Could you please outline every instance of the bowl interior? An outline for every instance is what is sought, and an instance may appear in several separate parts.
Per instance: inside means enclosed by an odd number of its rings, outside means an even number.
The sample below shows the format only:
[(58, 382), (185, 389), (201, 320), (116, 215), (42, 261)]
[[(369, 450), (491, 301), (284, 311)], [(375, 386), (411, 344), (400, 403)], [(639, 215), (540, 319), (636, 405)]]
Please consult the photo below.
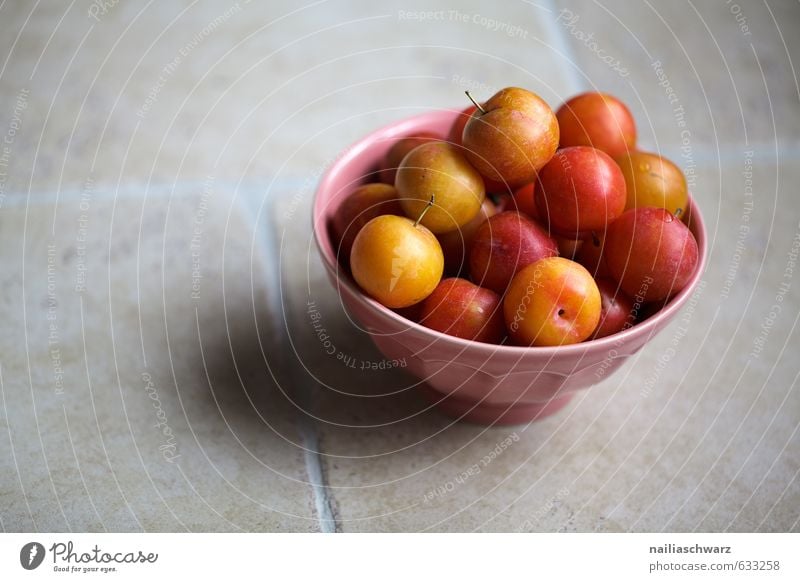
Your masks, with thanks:
[(655, 326), (665, 325), (665, 321), (658, 321), (670, 318), (688, 298), (703, 272), (705, 266), (706, 244), (706, 233), (701, 214), (693, 199), (689, 201), (688, 216), (685, 220), (697, 241), (700, 259), (695, 273), (685, 288), (673, 297), (656, 313), (643, 322), (617, 334), (571, 346), (562, 346), (555, 348), (536, 348), (509, 346), (497, 346), (466, 341), (429, 329), (404, 318), (362, 293), (337, 261), (335, 246), (330, 233), (329, 223), (341, 203), (358, 185), (378, 180), (377, 174), (389, 149), (398, 139), (422, 131), (431, 132), (445, 138), (460, 114), (458, 110), (438, 110), (407, 118), (384, 127), (368, 135), (344, 151), (331, 166), (320, 182), (313, 205), (313, 231), (326, 267), (346, 290), (356, 295), (370, 310), (374, 310), (385, 319), (393, 320), (395, 324), (400, 320), (410, 327), (439, 340), (470, 344), (477, 349), (485, 346), (494, 350), (554, 350), (567, 351), (582, 346), (594, 345), (598, 347), (619, 340), (619, 336), (652, 333)]
[(329, 266), (336, 266), (336, 250), (329, 232), (329, 223), (344, 199), (358, 186), (367, 182), (378, 181), (378, 172), (389, 150), (397, 140), (420, 131), (430, 132), (445, 138), (459, 113), (455, 111), (444, 110), (429, 112), (402, 120), (384, 127), (370, 134), (347, 149), (337, 158), (321, 181), (315, 197), (313, 211), (313, 227), (317, 242)]

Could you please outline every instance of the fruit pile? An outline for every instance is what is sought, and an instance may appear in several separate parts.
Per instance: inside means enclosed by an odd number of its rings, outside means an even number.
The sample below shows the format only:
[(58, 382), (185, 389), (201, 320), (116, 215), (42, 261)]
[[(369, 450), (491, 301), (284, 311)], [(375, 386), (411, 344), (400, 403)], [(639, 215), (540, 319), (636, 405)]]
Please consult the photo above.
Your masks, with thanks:
[(686, 223), (688, 195), (685, 177), (678, 167), (661, 156), (636, 150), (636, 126), (628, 107), (614, 97), (596, 92), (577, 95), (554, 112), (538, 95), (520, 88), (505, 88), (482, 104), (475, 103), (459, 115), (448, 137), (424, 133), (397, 139), (387, 154), (378, 182), (358, 186), (339, 206), (331, 224), (340, 259), (363, 291), (384, 305), (425, 326), (461, 338), (483, 342), (543, 346), (571, 344), (614, 334), (642, 320), (685, 286), (698, 266), (698, 246)]

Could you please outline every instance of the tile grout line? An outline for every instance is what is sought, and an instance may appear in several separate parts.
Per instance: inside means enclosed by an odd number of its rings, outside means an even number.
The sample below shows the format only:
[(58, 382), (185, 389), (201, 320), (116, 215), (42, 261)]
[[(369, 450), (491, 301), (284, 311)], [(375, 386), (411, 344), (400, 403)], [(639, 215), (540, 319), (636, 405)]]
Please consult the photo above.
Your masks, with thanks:
[(311, 483), (316, 511), (321, 533), (338, 533), (339, 529), (333, 512), (331, 499), (328, 491), (318, 447), (319, 442), (315, 425), (305, 417), (301, 424), (301, 434), (305, 446), (304, 457), (307, 474)]
[[(776, 156), (774, 142), (745, 144), (741, 143), (708, 143), (692, 144), (692, 160), (696, 166), (718, 166), (741, 162), (744, 152), (752, 152), (752, 159), (759, 162), (790, 163), (800, 159), (800, 145), (795, 141), (787, 143), (778, 140)], [(573, 48), (573, 44), (563, 28), (558, 25), (558, 10), (554, 0), (541, 0), (541, 5), (531, 4), (543, 9), (548, 13), (542, 21), (554, 49), (560, 53), (569, 62), (566, 73), (566, 81), (570, 95), (589, 90), (597, 90), (579, 74), (578, 58)], [(669, 144), (652, 150), (669, 159), (680, 159), (682, 155), (682, 146)]]
[[(742, 162), (742, 154), (745, 150), (754, 152), (753, 161), (758, 162), (780, 164), (800, 163), (800, 143), (778, 142), (778, 156), (774, 153), (775, 143), (754, 142), (748, 145), (742, 144), (729, 144), (715, 149), (708, 144), (697, 144), (693, 151), (693, 158), (698, 168), (713, 167)], [(0, 210), (23, 207), (27, 204), (32, 207), (72, 201), (79, 198), (83, 192), (81, 187), (75, 186), (54, 190), (9, 191), (0, 204)], [(192, 189), (200, 190), (205, 182), (199, 178), (180, 182), (173, 188), (164, 187), (167, 183), (150, 184), (147, 193), (148, 198), (170, 195), (176, 196), (194, 193)], [(122, 188), (107, 187), (102, 183), (96, 184), (96, 194), (103, 190), (112, 191), (119, 198), (142, 198), (141, 184), (132, 180)], [(240, 193), (256, 189), (263, 190), (270, 180), (266, 178), (248, 180), (237, 187), (235, 180), (218, 182), (220, 187), (227, 187)], [(271, 190), (277, 190), (283, 188), (296, 188), (305, 184), (307, 179), (297, 176), (286, 176), (273, 180)], [(680, 158), (680, 145), (667, 145), (658, 149), (657, 153), (666, 157)]]
[[(332, 508), (332, 503), (325, 479), (319, 448), (319, 440), (315, 424), (307, 414), (303, 414), (298, 424), (299, 431), (303, 446), (304, 465), (311, 488), (319, 526), (321, 533), (338, 533), (338, 526)], [(265, 273), (271, 281), (282, 281), (279, 266), (280, 258), (277, 248), (274, 229), (270, 228), (260, 239), (265, 257)], [(277, 294), (270, 294), (267, 300), (269, 309), (276, 318), (281, 312), (282, 307)], [(266, 220), (271, 220), (275, 212), (274, 198), (268, 194)], [(286, 370), (291, 381), (299, 381), (296, 370), (293, 366), (288, 366)], [(280, 333), (283, 345), (288, 345), (289, 339), (286, 329), (282, 326)], [(310, 392), (301, 392), (305, 398), (310, 398)], [(245, 199), (243, 204), (247, 205), (250, 201)], [(256, 223), (254, 227), (257, 234), (258, 225)]]
[(544, 25), (551, 42), (553, 48), (563, 56), (569, 63), (566, 69), (566, 81), (571, 94), (586, 90), (588, 84), (584, 83), (576, 69), (578, 61), (569, 40), (558, 25), (558, 21), (556, 17), (558, 11), (554, 0), (542, 0), (543, 7), (548, 14), (543, 20)]

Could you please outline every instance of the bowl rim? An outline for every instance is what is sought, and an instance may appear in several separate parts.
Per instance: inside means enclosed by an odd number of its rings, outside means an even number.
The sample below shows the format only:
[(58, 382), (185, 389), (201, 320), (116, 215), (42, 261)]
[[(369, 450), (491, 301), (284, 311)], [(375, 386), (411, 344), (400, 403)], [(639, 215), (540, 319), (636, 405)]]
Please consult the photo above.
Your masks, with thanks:
[(706, 266), (707, 233), (701, 210), (690, 193), (688, 197), (688, 204), (693, 225), (692, 233), (696, 240), (699, 258), (697, 267), (685, 287), (675, 295), (656, 313), (644, 321), (611, 335), (574, 344), (555, 346), (521, 346), (488, 343), (464, 339), (437, 331), (406, 318), (368, 296), (347, 276), (341, 276), (342, 270), (335, 257), (329, 257), (321, 241), (320, 227), (327, 231), (327, 223), (322, 219), (321, 192), (328, 190), (331, 183), (346, 166), (376, 142), (417, 129), (422, 130), (426, 121), (439, 120), (446, 116), (456, 119), (461, 113), (461, 109), (437, 109), (403, 118), (374, 130), (346, 148), (323, 174), (316, 188), (312, 205), (312, 228), (315, 244), (326, 268), (335, 278), (338, 285), (343, 285), (350, 294), (380, 316), (396, 325), (402, 325), (427, 335), (437, 342), (450, 342), (464, 350), (483, 352), (490, 356), (505, 354), (519, 356), (526, 353), (534, 353), (542, 356), (585, 352), (587, 350), (621, 347), (631, 339), (660, 331), (659, 326), (670, 321), (675, 313), (680, 310), (698, 285)]

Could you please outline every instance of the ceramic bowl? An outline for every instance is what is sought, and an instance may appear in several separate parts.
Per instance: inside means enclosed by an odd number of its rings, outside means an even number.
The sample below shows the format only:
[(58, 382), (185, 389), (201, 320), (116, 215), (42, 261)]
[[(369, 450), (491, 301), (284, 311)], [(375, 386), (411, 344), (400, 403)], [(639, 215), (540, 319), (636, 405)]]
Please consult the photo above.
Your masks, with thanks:
[(420, 389), (445, 414), (464, 420), (487, 424), (514, 424), (538, 419), (564, 408), (576, 391), (590, 387), (607, 378), (675, 318), (698, 284), (705, 265), (706, 233), (701, 214), (692, 200), (689, 204), (689, 223), (699, 248), (699, 264), (688, 285), (656, 313), (631, 328), (608, 337), (572, 345), (553, 347), (520, 347), (489, 344), (465, 340), (434, 331), (405, 318), (365, 295), (337, 261), (335, 247), (330, 235), (329, 223), (342, 200), (359, 184), (377, 180), (377, 172), (387, 151), (398, 138), (424, 131), (447, 136), (459, 112), (446, 110), (429, 112), (399, 121), (369, 134), (342, 153), (330, 167), (319, 183), (313, 206), (313, 226), (315, 238), (329, 278), (351, 316), (367, 331), (378, 348), (388, 359), (404, 361), (408, 371), (420, 379)]

